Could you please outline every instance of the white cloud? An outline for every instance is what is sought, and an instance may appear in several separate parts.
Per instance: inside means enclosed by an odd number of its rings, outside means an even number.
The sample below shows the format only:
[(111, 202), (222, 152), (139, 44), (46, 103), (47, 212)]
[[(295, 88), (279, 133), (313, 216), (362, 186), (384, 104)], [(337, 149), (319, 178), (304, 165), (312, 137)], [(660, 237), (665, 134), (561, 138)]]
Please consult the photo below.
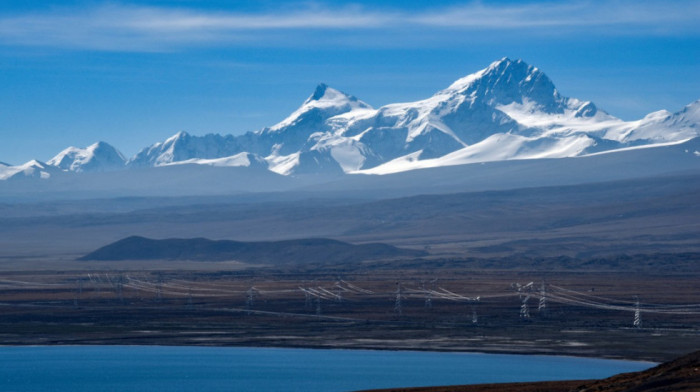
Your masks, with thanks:
[(694, 0), (680, 0), (673, 3), (650, 1), (603, 0), (597, 1), (556, 2), (498, 5), (489, 5), (479, 2), (446, 8), (430, 8), (409, 12), (403, 10), (370, 9), (359, 6), (332, 7), (307, 5), (295, 11), (258, 13), (218, 12), (179, 8), (149, 7), (110, 4), (88, 9), (65, 9), (38, 13), (0, 17), (0, 43), (7, 45), (33, 45), (104, 50), (165, 50), (196, 45), (209, 44), (293, 44), (295, 32), (328, 31), (337, 34), (339, 44), (349, 36), (368, 31), (378, 34), (400, 30), (409, 36), (417, 31), (444, 34), (445, 30), (539, 32), (553, 30), (563, 33), (584, 33), (594, 28), (609, 34), (699, 34), (700, 4)]
[(605, 1), (583, 1), (515, 4), (506, 6), (488, 6), (478, 2), (465, 6), (456, 7), (425, 13), (415, 18), (416, 23), (434, 26), (479, 29), (519, 29), (526, 28), (627, 26), (631, 25), (651, 27), (656, 26), (680, 27), (678, 23), (685, 24), (697, 31), (695, 20), (700, 14), (700, 7), (697, 3), (683, 1), (677, 2), (672, 6), (667, 2), (657, 2), (609, 0)]

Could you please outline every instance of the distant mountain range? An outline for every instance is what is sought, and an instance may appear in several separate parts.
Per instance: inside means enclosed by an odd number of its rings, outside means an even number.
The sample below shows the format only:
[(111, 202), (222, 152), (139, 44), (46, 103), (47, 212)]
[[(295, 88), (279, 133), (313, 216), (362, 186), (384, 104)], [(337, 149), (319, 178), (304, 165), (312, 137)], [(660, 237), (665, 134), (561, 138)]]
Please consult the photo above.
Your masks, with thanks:
[[(128, 160), (115, 148), (104, 142), (98, 142), (86, 148), (69, 147), (45, 163), (34, 160), (18, 166), (0, 164), (0, 180), (25, 179), (49, 179), (68, 175), (142, 170), (152, 168), (197, 166), (232, 168), (295, 177), (307, 175), (340, 176), (347, 174), (389, 174), (414, 170), (485, 162), (592, 156), (603, 153), (614, 153), (647, 147), (658, 147), (684, 143), (700, 136), (700, 99), (675, 113), (664, 111), (654, 112), (637, 121), (623, 121), (598, 108), (591, 102), (561, 96), (550, 79), (538, 69), (522, 61), (502, 58), (480, 71), (460, 79), (431, 97), (417, 102), (391, 104), (375, 109), (357, 98), (321, 84), (301, 106), (283, 121), (268, 128), (235, 136), (214, 134), (195, 136), (182, 132), (143, 149)], [(172, 169), (166, 173), (177, 176), (178, 170)], [(695, 149), (690, 154), (700, 155)]]

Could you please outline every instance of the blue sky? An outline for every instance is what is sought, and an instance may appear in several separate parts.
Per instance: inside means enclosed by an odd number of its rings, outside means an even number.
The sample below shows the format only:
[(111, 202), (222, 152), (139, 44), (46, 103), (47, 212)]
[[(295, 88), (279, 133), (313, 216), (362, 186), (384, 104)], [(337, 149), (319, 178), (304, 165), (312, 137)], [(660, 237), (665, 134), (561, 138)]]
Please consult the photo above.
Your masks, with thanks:
[(272, 125), (289, 115), (321, 81), (353, 95), (374, 106), (426, 98), (458, 78), (479, 70), (501, 57), (520, 58), (546, 72), (563, 95), (594, 101), (599, 107), (623, 119), (636, 119), (661, 108), (676, 111), (700, 97), (700, 4), (697, 0), (661, 1), (592, 0), (572, 1), (335, 1), (192, 1), (188, 0), (118, 1), (1, 1), (0, 8), (0, 161), (17, 164), (33, 159), (47, 160), (69, 145), (83, 147), (100, 140), (111, 143), (129, 157), (140, 149), (182, 130), (195, 134), (216, 133), (241, 133)]

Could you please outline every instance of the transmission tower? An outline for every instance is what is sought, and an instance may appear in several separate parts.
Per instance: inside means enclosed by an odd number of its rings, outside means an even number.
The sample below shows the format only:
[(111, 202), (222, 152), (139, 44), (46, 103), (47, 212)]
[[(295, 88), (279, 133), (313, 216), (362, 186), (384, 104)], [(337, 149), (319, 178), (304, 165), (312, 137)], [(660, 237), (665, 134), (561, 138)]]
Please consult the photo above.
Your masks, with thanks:
[(124, 303), (123, 293), (123, 289), (124, 279), (122, 274), (119, 274), (117, 278), (112, 283), (114, 288), (115, 294), (117, 297), (120, 303)]
[(430, 289), (426, 288), (425, 282), (423, 280), (422, 285), (423, 291), (426, 292), (425, 307), (431, 309), (433, 305), (432, 296), (433, 298), (433, 292), (435, 288), (437, 280), (438, 279), (433, 279), (430, 283)]
[(542, 315), (546, 315), (546, 310), (547, 312), (546, 305), (546, 287), (544, 282), (543, 281), (540, 290), (540, 295), (538, 307), (538, 312)]
[(533, 287), (533, 281), (525, 285), (522, 285), (518, 283), (515, 283), (511, 285), (518, 293), (519, 297), (522, 301), (521, 303), (519, 317), (524, 320), (530, 318), (530, 314), (528, 304), (530, 298), (530, 294), (524, 294), (527, 292), (531, 292)]
[(249, 288), (250, 289), (246, 291), (246, 309), (248, 310), (248, 314), (252, 313), (250, 312), (254, 305), (257, 290), (256, 290), (254, 286)]
[(640, 297), (636, 296), (634, 317), (633, 326), (639, 330), (642, 326), (642, 321), (641, 317), (640, 304), (639, 298)]
[(162, 286), (163, 282), (162, 275), (159, 274), (157, 279), (156, 288), (156, 302), (160, 303), (161, 301), (162, 303)]
[(335, 283), (335, 290), (336, 302), (341, 303), (343, 302), (343, 295), (342, 297), (343, 288), (341, 284), (341, 280), (339, 277), (338, 279)]
[(530, 298), (530, 295), (526, 295), (522, 302), (520, 309), (520, 318), (523, 319), (529, 319), (530, 317), (529, 308), (527, 303)]
[(394, 313), (399, 316), (403, 315), (402, 314), (402, 300), (403, 296), (402, 287), (400, 282), (397, 282), (397, 287), (395, 293), (395, 298)]

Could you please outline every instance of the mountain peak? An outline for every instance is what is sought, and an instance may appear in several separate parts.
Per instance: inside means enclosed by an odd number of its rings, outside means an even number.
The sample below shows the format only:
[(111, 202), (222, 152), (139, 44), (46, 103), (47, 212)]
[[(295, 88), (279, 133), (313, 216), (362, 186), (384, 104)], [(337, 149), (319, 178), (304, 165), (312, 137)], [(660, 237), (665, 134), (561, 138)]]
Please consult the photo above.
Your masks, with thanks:
[(166, 139), (165, 143), (172, 142), (176, 141), (177, 140), (186, 138), (190, 136), (186, 131), (180, 131), (175, 134), (167, 139)]
[(528, 64), (521, 59), (513, 60), (507, 57), (503, 57), (480, 71), (462, 78), (453, 83), (445, 92), (452, 94), (457, 93), (471, 96), (475, 99), (479, 99), (490, 105), (507, 105), (513, 103), (523, 103), (523, 99), (537, 104), (541, 110), (551, 113), (558, 113), (563, 111), (564, 100), (559, 94), (551, 80), (541, 71), (537, 68)]
[(319, 84), (318, 84), (314, 92), (310, 98), (308, 99), (310, 100), (314, 100), (318, 101), (319, 100), (325, 95), (328, 88), (329, 88), (325, 83), (321, 83)]
[(57, 167), (64, 170), (79, 172), (88, 171), (102, 171), (117, 170), (124, 167), (126, 160), (122, 154), (112, 146), (105, 142), (100, 141), (85, 148), (69, 147), (62, 151), (57, 155), (47, 162), (49, 165)]
[(697, 100), (685, 106), (678, 114), (678, 116), (681, 116), (693, 122), (700, 122), (700, 100)]
[(369, 106), (355, 97), (328, 86), (324, 83), (318, 84), (313, 93), (304, 103), (302, 107), (306, 106), (319, 107), (339, 107), (348, 105), (353, 106), (370, 108)]
[(550, 81), (538, 68), (530, 65), (520, 59), (512, 60), (507, 57), (501, 59), (490, 64), (487, 68), (483, 70), (483, 77), (494, 77), (511, 79), (515, 82), (522, 82), (534, 78), (543, 77)]
[(502, 57), (502, 58), (491, 63), (487, 69), (495, 68), (512, 66), (513, 65), (518, 66), (522, 66), (523, 65), (527, 67), (530, 66), (521, 59), (517, 59), (513, 60), (506, 56), (507, 57)]
[(470, 91), (479, 84), (484, 84), (484, 80), (488, 84), (493, 84), (504, 78), (509, 82), (520, 81), (540, 72), (536, 67), (530, 66), (521, 59), (513, 60), (507, 57), (504, 57), (489, 64), (486, 68), (456, 80), (446, 91)]
[(309, 131), (305, 133), (307, 138), (311, 133), (320, 130), (315, 128), (321, 124), (327, 119), (336, 115), (346, 113), (358, 109), (372, 109), (371, 106), (353, 96), (330, 87), (324, 83), (320, 83), (316, 88), (314, 92), (298, 109), (285, 119), (279, 123), (269, 128), (265, 128), (260, 132), (277, 132), (295, 124), (299, 125), (300, 121), (308, 123)]
[(34, 159), (17, 166), (0, 166), (0, 180), (6, 180), (28, 178), (46, 179), (51, 178), (53, 173), (54, 175), (61, 170)]
[[(112, 154), (116, 153), (118, 156), (122, 154), (114, 147), (108, 143), (103, 141), (99, 141), (94, 143), (83, 150), (92, 152), (94, 154), (98, 154), (103, 153)], [(76, 149), (79, 150), (81, 149)]]
[[(301, 106), (275, 126), (239, 135), (194, 135), (181, 131), (140, 151), (126, 163), (123, 156), (106, 142), (97, 142), (85, 148), (69, 147), (49, 161), (44, 172), (51, 173), (120, 170), (126, 168), (169, 166), (181, 164), (235, 167), (257, 167), (285, 175), (357, 173), (380, 174), (428, 167), (514, 159), (528, 159), (578, 156), (634, 146), (681, 141), (700, 136), (700, 101), (695, 101), (676, 113), (664, 111), (653, 113), (638, 121), (626, 122), (608, 115), (591, 102), (560, 96), (553, 83), (542, 71), (520, 59), (502, 57), (479, 71), (455, 81), (451, 86), (426, 99), (386, 105), (375, 110), (355, 97), (322, 83), (317, 84)], [(41, 162), (31, 162), (22, 167), (0, 163), (0, 180), (6, 179), (27, 167), (43, 167)]]
[(25, 168), (34, 167), (45, 168), (46, 164), (38, 160), (34, 159), (31, 160), (19, 166), (20, 167)]
[(91, 144), (93, 145), (88, 146), (88, 149), (93, 149), (108, 148), (112, 147), (111, 145), (103, 141), (98, 141), (98, 142)]

